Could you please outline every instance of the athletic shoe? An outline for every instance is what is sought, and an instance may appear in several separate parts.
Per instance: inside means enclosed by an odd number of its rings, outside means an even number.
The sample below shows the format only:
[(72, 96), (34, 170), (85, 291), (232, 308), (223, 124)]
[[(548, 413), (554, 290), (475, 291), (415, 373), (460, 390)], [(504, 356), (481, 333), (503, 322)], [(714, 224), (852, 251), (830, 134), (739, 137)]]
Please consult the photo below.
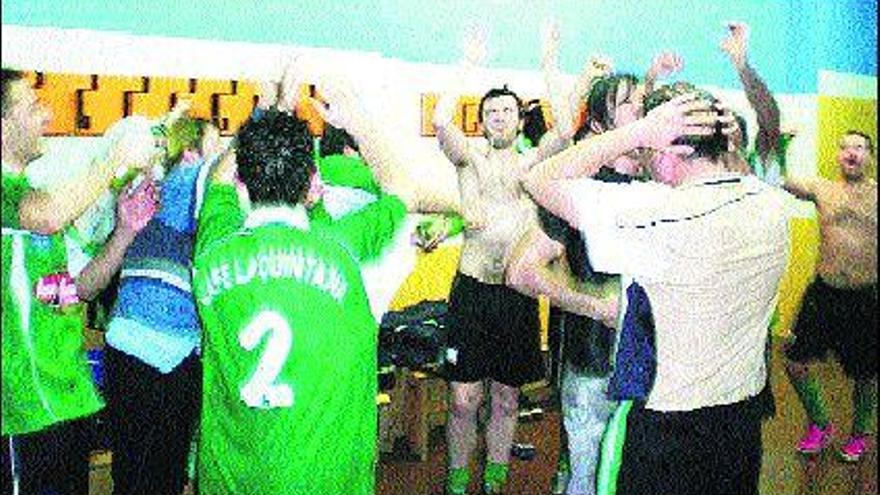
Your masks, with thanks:
[(822, 451), (829, 445), (835, 432), (833, 425), (829, 423), (824, 429), (815, 424), (811, 423), (808, 428), (807, 432), (797, 446), (797, 450), (805, 454), (814, 454)]
[(571, 475), (569, 471), (565, 470), (558, 470), (555, 474), (551, 482), (551, 491), (552, 495), (564, 495), (566, 491)]
[(868, 448), (868, 437), (865, 435), (855, 435), (850, 437), (846, 444), (840, 449), (840, 454), (844, 461), (849, 462), (858, 462), (861, 458)]

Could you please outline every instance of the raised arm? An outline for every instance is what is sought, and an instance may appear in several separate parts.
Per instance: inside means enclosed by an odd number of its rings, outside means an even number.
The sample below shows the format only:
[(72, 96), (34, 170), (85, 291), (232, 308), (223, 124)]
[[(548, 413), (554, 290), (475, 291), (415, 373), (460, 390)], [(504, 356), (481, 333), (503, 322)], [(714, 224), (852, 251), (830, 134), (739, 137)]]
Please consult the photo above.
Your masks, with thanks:
[(574, 133), (574, 115), (567, 99), (571, 92), (566, 90), (563, 78), (558, 66), (559, 37), (560, 39), (558, 24), (550, 19), (542, 28), (542, 50), (541, 65), (545, 80), (546, 89), (552, 111), (554, 125), (544, 135), (538, 144), (537, 152), (539, 160), (543, 160), (564, 149), (571, 143), (571, 139)]
[(540, 229), (536, 227), (527, 232), (515, 248), (512, 259), (507, 268), (506, 277), (507, 284), (520, 292), (533, 297), (546, 296), (552, 305), (569, 312), (589, 317), (600, 321), (612, 328), (616, 325), (618, 306), (616, 295), (605, 295), (599, 290), (589, 292), (577, 290), (573, 277), (550, 270), (551, 264), (562, 259), (564, 252), (564, 246), (548, 236)]
[[(432, 121), (438, 140), (441, 149), (450, 161), (456, 166), (465, 166), (473, 161), (472, 156), (477, 153), (463, 132), (454, 122), (454, 113), (457, 107), (459, 92), (454, 84), (441, 93), (435, 107)], [(474, 69), (482, 65), (486, 57), (486, 33), (478, 30), (471, 30), (465, 37), (463, 41), (463, 56), (458, 69), (458, 73), (455, 77), (456, 82), (469, 79)]]
[(154, 182), (148, 179), (132, 190), (125, 191), (120, 195), (117, 205), (117, 221), (113, 233), (99, 254), (86, 265), (76, 278), (75, 282), (79, 298), (83, 300), (92, 300), (109, 284), (114, 274), (118, 272), (122, 264), (125, 253), (137, 235), (146, 225), (153, 216), (157, 210), (157, 192)]
[(647, 95), (653, 91), (657, 80), (662, 77), (666, 77), (682, 70), (684, 65), (683, 60), (677, 53), (671, 52), (660, 52), (653, 60), (651, 65), (645, 75), (643, 83), (642, 94)]
[(344, 129), (354, 138), (365, 161), (372, 170), (377, 180), (386, 191), (399, 197), (410, 211), (441, 212), (458, 210), (458, 202), (457, 191), (440, 189), (434, 184), (425, 184), (415, 181), (407, 170), (406, 165), (396, 151), (388, 135), (374, 123), (350, 86), (338, 78), (325, 78), (318, 86), (324, 102), (312, 98), (312, 103), (327, 123), (336, 127)]
[(814, 202), (816, 201), (818, 192), (822, 185), (825, 179), (813, 178), (783, 177), (782, 188), (789, 192), (799, 199)]
[(22, 199), (19, 210), (19, 221), (22, 228), (44, 234), (52, 234), (61, 230), (77, 218), (107, 190), (119, 171), (144, 170), (151, 168), (161, 158), (161, 151), (155, 145), (154, 139), (149, 133), (133, 132), (124, 135), (110, 144), (108, 152), (96, 158), (85, 174), (45, 190), (30, 191)]
[(586, 102), (589, 96), (595, 78), (611, 75), (613, 71), (613, 62), (609, 57), (599, 54), (595, 54), (590, 56), (581, 72), (576, 80), (574, 88), (569, 97), (569, 107), (572, 116), (578, 116), (582, 103)]
[(239, 195), (236, 189), (236, 172), (237, 168), (234, 150), (230, 147), (215, 161), (209, 173), (209, 177), (202, 206), (198, 216), (197, 233), (193, 255), (197, 256), (213, 243), (222, 239), (240, 229), (244, 222), (245, 214), (241, 209)]
[(780, 129), (780, 114), (777, 103), (765, 83), (748, 63), (747, 57), (749, 28), (747, 24), (736, 22), (731, 22), (727, 24), (729, 34), (721, 43), (721, 48), (730, 58), (743, 85), (747, 99), (757, 115), (758, 131), (756, 142), (758, 152), (761, 159), (765, 161), (772, 152), (781, 156)]

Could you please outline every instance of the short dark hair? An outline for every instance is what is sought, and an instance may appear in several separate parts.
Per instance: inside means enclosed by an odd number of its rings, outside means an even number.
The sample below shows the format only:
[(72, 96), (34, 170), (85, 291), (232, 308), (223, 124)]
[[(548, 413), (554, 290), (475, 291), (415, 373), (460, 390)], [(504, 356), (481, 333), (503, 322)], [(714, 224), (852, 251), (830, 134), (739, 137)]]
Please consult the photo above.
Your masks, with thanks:
[(865, 139), (868, 145), (869, 152), (872, 154), (874, 153), (874, 146), (872, 138), (867, 133), (858, 130), (850, 129), (845, 132), (843, 136), (848, 136), (852, 135), (859, 136)]
[(586, 250), (586, 246), (581, 233), (567, 222), (544, 207), (539, 205), (538, 212), (540, 227), (548, 237), (563, 245), (567, 263), (574, 278), (582, 283), (588, 281), (587, 275), (589, 270), (589, 263)]
[(522, 107), (523, 109), (522, 101), (519, 96), (508, 88), (506, 84), (499, 88), (492, 88), (481, 98), (478, 109), (478, 120), (481, 124), (483, 121), (483, 116), (482, 114), (485, 102), (490, 99), (506, 96), (511, 96), (516, 100), (517, 108), (520, 117), (522, 117)]
[(2, 94), (2, 107), (0, 107), (3, 116), (6, 116), (8, 110), (11, 104), (9, 100), (10, 96), (12, 83), (26, 78), (24, 72), (14, 69), (2, 68)]
[(593, 79), (587, 101), (587, 118), (582, 126), (588, 127), (583, 133), (588, 133), (590, 124), (594, 122), (601, 124), (606, 130), (615, 127), (614, 114), (617, 92), (621, 84), (627, 83), (634, 91), (639, 82), (638, 77), (632, 74), (624, 73), (597, 77)]
[(533, 99), (528, 102), (522, 114), (523, 120), (523, 134), (533, 145), (537, 145), (548, 129), (544, 116), (542, 107), (539, 99)]
[[(687, 145), (694, 148), (694, 155), (698, 157), (706, 157), (716, 161), (722, 154), (728, 151), (729, 145), (729, 136), (724, 134), (722, 125), (719, 121), (715, 126), (715, 131), (712, 135), (685, 136), (675, 140), (672, 144), (679, 145)], [(645, 98), (645, 111), (648, 112), (680, 95), (691, 93), (697, 93), (698, 99), (710, 101), (714, 112), (723, 112), (718, 106), (719, 100), (710, 93), (686, 82), (677, 82), (672, 84), (663, 86), (655, 90)]]
[(358, 145), (353, 137), (345, 130), (327, 124), (324, 129), (324, 133), (320, 140), (320, 157), (343, 154), (345, 147), (349, 147), (359, 152)]
[(295, 205), (303, 200), (308, 189), (310, 180), (316, 169), (313, 154), (313, 141), (306, 122), (284, 112), (273, 110), (268, 111), (258, 120), (249, 119), (238, 132), (236, 139), (236, 158), (239, 177), (245, 185), (254, 204), (282, 204)]

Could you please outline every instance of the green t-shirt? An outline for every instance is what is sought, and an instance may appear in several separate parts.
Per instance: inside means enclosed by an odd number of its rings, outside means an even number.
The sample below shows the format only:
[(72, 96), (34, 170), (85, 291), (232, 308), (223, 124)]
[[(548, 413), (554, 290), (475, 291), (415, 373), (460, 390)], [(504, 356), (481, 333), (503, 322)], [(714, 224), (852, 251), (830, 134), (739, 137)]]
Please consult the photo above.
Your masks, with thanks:
[(358, 211), (327, 225), (310, 222), (302, 208), (262, 208), (252, 211), (245, 222), (234, 188), (226, 185), (209, 185), (200, 217), (194, 264), (193, 287), (204, 329), (203, 354), (203, 400), (198, 465), (200, 491), (204, 495), (243, 493), (254, 495), (344, 495), (371, 495), (375, 491), (376, 415), (376, 359), (377, 331), (357, 263), (376, 254), (390, 241), (405, 215), (405, 207), (397, 198), (387, 195)]
[[(363, 160), (343, 155), (331, 155), (318, 159), (318, 167), (322, 181), (327, 185), (357, 189), (376, 195), (381, 195), (381, 190), (373, 175), (372, 171)], [(311, 221), (323, 224), (327, 224), (333, 221), (325, 206), (325, 202), (321, 200), (308, 212)]]
[(12, 435), (38, 431), (58, 422), (85, 416), (98, 411), (103, 405), (94, 386), (83, 347), (84, 304), (78, 304), (61, 309), (36, 297), (37, 287), (50, 276), (68, 273), (68, 257), (63, 233), (47, 236), (19, 229), (18, 209), (23, 196), (32, 189), (24, 176), (4, 173), (2, 179), (3, 195), (2, 258), (3, 262), (2, 293), (2, 435)]

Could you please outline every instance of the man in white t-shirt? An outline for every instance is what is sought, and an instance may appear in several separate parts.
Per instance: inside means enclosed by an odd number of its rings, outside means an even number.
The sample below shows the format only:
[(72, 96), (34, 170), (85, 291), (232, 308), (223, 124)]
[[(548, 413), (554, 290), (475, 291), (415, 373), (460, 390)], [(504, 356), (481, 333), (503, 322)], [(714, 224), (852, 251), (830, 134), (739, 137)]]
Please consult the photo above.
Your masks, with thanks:
[[(583, 232), (594, 269), (623, 275), (622, 324), (610, 394), (617, 399), (632, 399), (618, 480), (618, 493), (659, 494), (721, 493), (736, 485), (740, 493), (757, 493), (761, 459), (761, 410), (755, 398), (766, 384), (765, 349), (767, 330), (788, 256), (787, 196), (755, 178), (727, 173), (723, 164), (729, 150), (730, 117), (712, 96), (683, 83), (661, 88), (646, 98), (647, 117), (589, 140), (537, 166), (524, 182), (535, 200)], [(610, 184), (587, 179), (609, 155), (617, 156), (638, 147), (654, 148), (650, 167), (654, 183)]]

